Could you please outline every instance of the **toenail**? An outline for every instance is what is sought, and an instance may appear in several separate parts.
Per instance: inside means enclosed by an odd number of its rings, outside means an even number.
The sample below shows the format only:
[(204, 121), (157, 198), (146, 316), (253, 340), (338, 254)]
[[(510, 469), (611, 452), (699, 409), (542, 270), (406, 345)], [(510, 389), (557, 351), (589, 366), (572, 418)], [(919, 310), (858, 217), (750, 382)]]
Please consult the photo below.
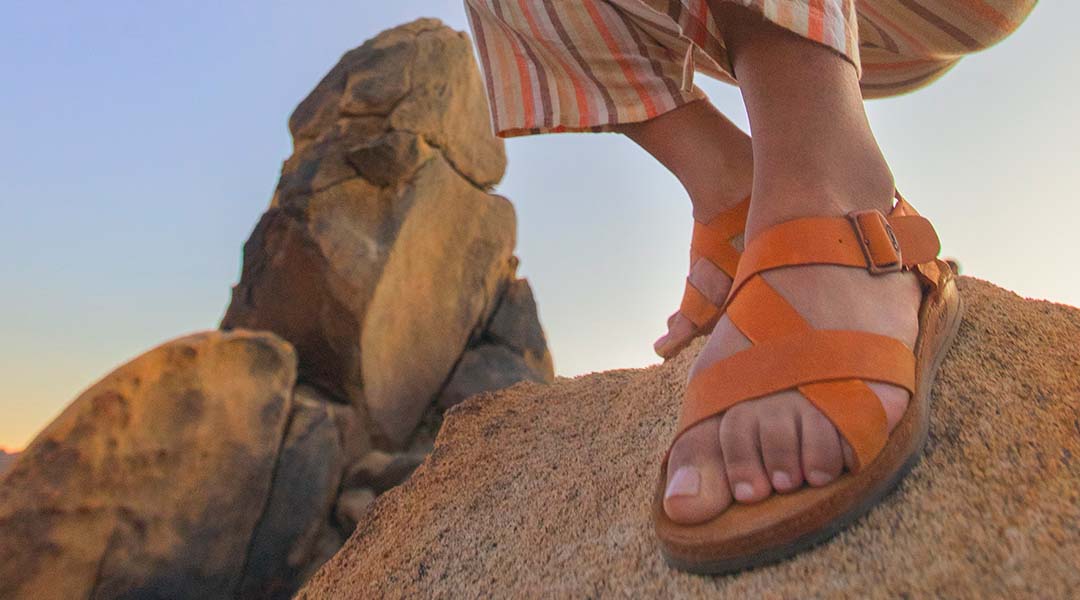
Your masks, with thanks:
[(827, 473), (819, 471), (810, 471), (807, 476), (807, 480), (811, 485), (818, 486), (822, 486), (827, 484), (833, 480), (833, 477)]
[(792, 481), (790, 476), (785, 471), (775, 471), (772, 475), (772, 479), (773, 487), (778, 490), (786, 490), (792, 488)]
[(667, 487), (665, 494), (665, 498), (678, 497), (689, 497), (698, 496), (700, 489), (700, 474), (697, 468), (685, 466), (676, 470), (671, 479)]
[(745, 482), (735, 483), (734, 490), (734, 494), (736, 499), (744, 502), (752, 500), (755, 497), (753, 485)]

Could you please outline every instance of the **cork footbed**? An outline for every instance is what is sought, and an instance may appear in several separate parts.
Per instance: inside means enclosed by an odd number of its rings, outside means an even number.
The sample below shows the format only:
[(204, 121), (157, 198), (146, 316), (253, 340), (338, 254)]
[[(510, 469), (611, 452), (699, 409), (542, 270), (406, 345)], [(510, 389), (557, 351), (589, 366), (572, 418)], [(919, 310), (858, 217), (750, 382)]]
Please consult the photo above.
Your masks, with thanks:
[(916, 389), (905, 413), (890, 435), (886, 446), (875, 460), (857, 473), (846, 473), (830, 485), (818, 488), (805, 487), (793, 493), (775, 494), (760, 502), (752, 504), (734, 504), (712, 520), (697, 525), (681, 525), (670, 521), (663, 508), (663, 498), (666, 479), (666, 464), (661, 465), (661, 471), (655, 491), (652, 509), (655, 529), (665, 559), (674, 567), (691, 572), (713, 574), (729, 573), (778, 561), (830, 538), (871, 508), (896, 486), (917, 461), (928, 436), (930, 392), (935, 374), (959, 327), (961, 316), (961, 305), (953, 270), (940, 261), (939, 285), (924, 296), (919, 317), (919, 335), (914, 350), (916, 358)]

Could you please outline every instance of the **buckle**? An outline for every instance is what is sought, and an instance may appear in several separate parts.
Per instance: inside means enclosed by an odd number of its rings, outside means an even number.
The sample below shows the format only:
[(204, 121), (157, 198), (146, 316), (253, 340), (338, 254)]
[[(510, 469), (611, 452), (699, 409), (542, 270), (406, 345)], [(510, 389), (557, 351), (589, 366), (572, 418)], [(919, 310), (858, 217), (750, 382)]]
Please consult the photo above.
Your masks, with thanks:
[(846, 216), (851, 222), (855, 230), (856, 236), (867, 262), (867, 269), (872, 274), (884, 274), (898, 272), (903, 269), (902, 253), (897, 239), (886, 217), (879, 210), (863, 210), (850, 213)]

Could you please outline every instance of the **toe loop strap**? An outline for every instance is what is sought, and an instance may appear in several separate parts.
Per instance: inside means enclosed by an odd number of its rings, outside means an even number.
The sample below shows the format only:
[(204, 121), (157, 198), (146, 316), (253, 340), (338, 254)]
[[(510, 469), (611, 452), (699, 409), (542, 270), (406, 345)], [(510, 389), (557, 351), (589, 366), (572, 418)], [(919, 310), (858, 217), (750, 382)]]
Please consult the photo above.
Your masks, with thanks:
[(915, 360), (911, 350), (899, 340), (876, 334), (854, 331), (812, 330), (770, 339), (720, 361), (696, 373), (688, 385), (676, 437), (694, 425), (739, 403), (808, 384), (856, 379), (894, 384), (913, 393), (915, 380)]

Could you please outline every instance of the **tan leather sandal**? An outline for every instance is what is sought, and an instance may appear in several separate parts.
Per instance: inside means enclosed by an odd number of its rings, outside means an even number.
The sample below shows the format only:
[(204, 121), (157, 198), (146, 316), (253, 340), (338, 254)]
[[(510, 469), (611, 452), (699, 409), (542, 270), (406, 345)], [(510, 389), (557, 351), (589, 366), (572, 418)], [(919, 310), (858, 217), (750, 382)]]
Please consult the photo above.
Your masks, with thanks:
[[(675, 439), (690, 427), (740, 402), (796, 388), (832, 422), (853, 450), (855, 467), (827, 486), (774, 495), (756, 504), (735, 504), (710, 521), (694, 525), (672, 523), (663, 509), (667, 456), (663, 462), (653, 504), (654, 526), (666, 560), (677, 568), (700, 573), (727, 573), (780, 560), (831, 537), (881, 500), (916, 463), (927, 438), (929, 422), (929, 396), (934, 375), (960, 324), (961, 306), (953, 269), (937, 257), (940, 246), (933, 226), (897, 194), (898, 202), (887, 217), (881, 211), (861, 211), (837, 218), (805, 218), (782, 223), (763, 232), (748, 243), (723, 310), (755, 346), (704, 368), (689, 382)], [(923, 289), (918, 338), (913, 351), (896, 339), (867, 332), (813, 329), (761, 276), (762, 272), (787, 266), (827, 264), (866, 269), (876, 276), (887, 277), (902, 271), (916, 272)], [(912, 401), (890, 435), (881, 402), (865, 381), (886, 382), (909, 390)]]
[[(690, 249), (690, 265), (692, 270), (699, 260), (706, 259), (733, 280), (741, 254), (737, 246), (744, 232), (750, 201), (748, 197), (737, 205), (715, 217), (706, 224), (695, 220)], [(662, 354), (659, 348), (654, 348), (662, 358), (669, 359), (677, 355), (696, 338), (710, 333), (722, 315), (721, 307), (713, 302), (687, 278), (679, 310), (668, 318), (669, 332), (675, 318), (681, 314), (694, 325), (693, 334)]]

